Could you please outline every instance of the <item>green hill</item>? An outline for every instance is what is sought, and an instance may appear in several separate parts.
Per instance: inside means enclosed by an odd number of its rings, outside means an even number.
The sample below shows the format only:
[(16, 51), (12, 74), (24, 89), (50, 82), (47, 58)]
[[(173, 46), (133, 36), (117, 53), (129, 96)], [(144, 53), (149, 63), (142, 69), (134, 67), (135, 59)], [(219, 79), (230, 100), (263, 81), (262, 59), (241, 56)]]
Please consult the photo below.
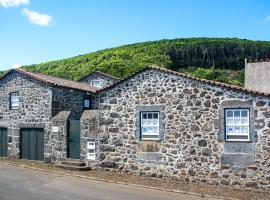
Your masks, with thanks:
[(185, 39), (159, 40), (160, 41), (145, 42), (122, 46), (103, 50), (87, 54), (61, 60), (38, 64), (23, 66), (28, 70), (71, 79), (76, 80), (95, 70), (99, 70), (117, 77), (122, 78), (136, 71), (149, 65), (156, 65), (183, 72), (190, 73), (195, 76), (203, 78), (216, 80), (239, 85), (243, 84), (243, 79), (244, 57), (252, 60), (257, 59), (263, 59), (270, 58), (270, 42), (264, 41), (254, 41), (242, 39), (230, 38), (187, 38)]

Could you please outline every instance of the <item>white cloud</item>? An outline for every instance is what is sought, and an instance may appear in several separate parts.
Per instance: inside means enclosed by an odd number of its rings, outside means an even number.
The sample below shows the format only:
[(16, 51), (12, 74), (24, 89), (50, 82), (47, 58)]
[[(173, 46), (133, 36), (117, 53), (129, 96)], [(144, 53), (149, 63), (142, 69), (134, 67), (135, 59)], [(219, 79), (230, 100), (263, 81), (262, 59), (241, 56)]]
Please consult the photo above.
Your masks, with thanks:
[(12, 68), (18, 68), (22, 66), (21, 64), (14, 64), (13, 63)]
[(22, 10), (23, 13), (28, 19), (31, 23), (42, 26), (47, 26), (52, 22), (53, 18), (50, 16), (45, 14), (37, 13), (39, 12), (29, 10), (29, 9), (26, 8)]
[(270, 16), (266, 17), (264, 20), (265, 22), (269, 22), (270, 20)]
[(29, 4), (29, 0), (0, 0), (0, 5), (4, 7), (14, 7), (22, 5)]

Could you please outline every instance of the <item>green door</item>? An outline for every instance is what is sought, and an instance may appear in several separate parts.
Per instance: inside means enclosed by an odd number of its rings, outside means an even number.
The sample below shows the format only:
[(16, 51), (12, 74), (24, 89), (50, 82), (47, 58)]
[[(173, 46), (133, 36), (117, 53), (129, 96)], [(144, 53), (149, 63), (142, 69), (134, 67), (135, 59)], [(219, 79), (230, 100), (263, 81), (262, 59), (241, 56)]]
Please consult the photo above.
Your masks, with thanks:
[(21, 130), (21, 145), (20, 149), (21, 155), (21, 159), (36, 160), (44, 160), (44, 131), (43, 129), (31, 128), (24, 128), (22, 129)]
[(6, 157), (7, 155), (7, 148), (8, 150), (7, 145), (8, 144), (7, 137), (7, 129), (5, 128), (0, 128), (0, 157)]
[(69, 128), (67, 140), (67, 154), (68, 158), (79, 159), (80, 159), (80, 120), (69, 120)]

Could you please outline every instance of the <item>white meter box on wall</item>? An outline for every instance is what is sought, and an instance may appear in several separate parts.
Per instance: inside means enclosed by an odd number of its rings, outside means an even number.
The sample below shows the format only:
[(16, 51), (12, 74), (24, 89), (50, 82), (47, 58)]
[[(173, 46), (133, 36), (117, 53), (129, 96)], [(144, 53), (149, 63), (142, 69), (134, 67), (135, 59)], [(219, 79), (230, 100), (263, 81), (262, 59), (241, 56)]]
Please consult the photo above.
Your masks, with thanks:
[(90, 160), (95, 160), (96, 158), (95, 153), (87, 153), (87, 159)]
[(95, 150), (95, 142), (87, 142), (87, 148), (90, 150)]

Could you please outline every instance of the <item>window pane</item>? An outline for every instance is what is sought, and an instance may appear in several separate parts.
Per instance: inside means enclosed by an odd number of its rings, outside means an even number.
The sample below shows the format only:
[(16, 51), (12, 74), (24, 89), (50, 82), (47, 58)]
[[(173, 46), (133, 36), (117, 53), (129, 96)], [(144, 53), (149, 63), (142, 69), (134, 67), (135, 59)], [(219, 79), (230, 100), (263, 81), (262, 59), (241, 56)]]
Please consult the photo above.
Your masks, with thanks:
[(248, 124), (248, 119), (243, 119), (242, 117), (241, 122), (241, 124)]
[(248, 117), (248, 110), (242, 110), (241, 112), (241, 116), (244, 117)]
[(234, 129), (234, 133), (241, 133), (241, 126), (235, 126)]
[(234, 124), (240, 124), (240, 118), (236, 118), (235, 120), (234, 118)]
[(226, 117), (233, 117), (233, 111), (227, 111), (227, 113)]
[(154, 119), (158, 119), (158, 113), (154, 113), (153, 116)]
[(240, 117), (240, 110), (235, 110), (234, 113), (234, 117)]
[(153, 125), (158, 125), (159, 123), (160, 122), (156, 119), (157, 120), (153, 120)]
[(19, 100), (19, 96), (18, 93), (11, 93), (11, 98), (12, 102), (14, 100)]
[(147, 114), (142, 114), (142, 118), (145, 119), (147, 119)]
[(227, 134), (231, 134), (234, 133), (234, 129), (233, 126), (227, 126), (227, 131), (226, 129)]
[(227, 125), (229, 124), (233, 124), (234, 122), (234, 120), (232, 119), (227, 119), (227, 123), (226, 121)]
[(142, 119), (142, 125), (148, 125), (148, 121), (144, 119)]
[(148, 125), (153, 125), (153, 119), (148, 119)]
[(148, 113), (148, 119), (152, 119), (152, 113)]
[(89, 108), (90, 106), (90, 101), (88, 100), (84, 100), (84, 106), (85, 108)]
[(142, 127), (142, 134), (146, 134), (148, 132), (148, 128), (146, 127)]
[(245, 133), (249, 133), (249, 126), (242, 126), (242, 132)]

